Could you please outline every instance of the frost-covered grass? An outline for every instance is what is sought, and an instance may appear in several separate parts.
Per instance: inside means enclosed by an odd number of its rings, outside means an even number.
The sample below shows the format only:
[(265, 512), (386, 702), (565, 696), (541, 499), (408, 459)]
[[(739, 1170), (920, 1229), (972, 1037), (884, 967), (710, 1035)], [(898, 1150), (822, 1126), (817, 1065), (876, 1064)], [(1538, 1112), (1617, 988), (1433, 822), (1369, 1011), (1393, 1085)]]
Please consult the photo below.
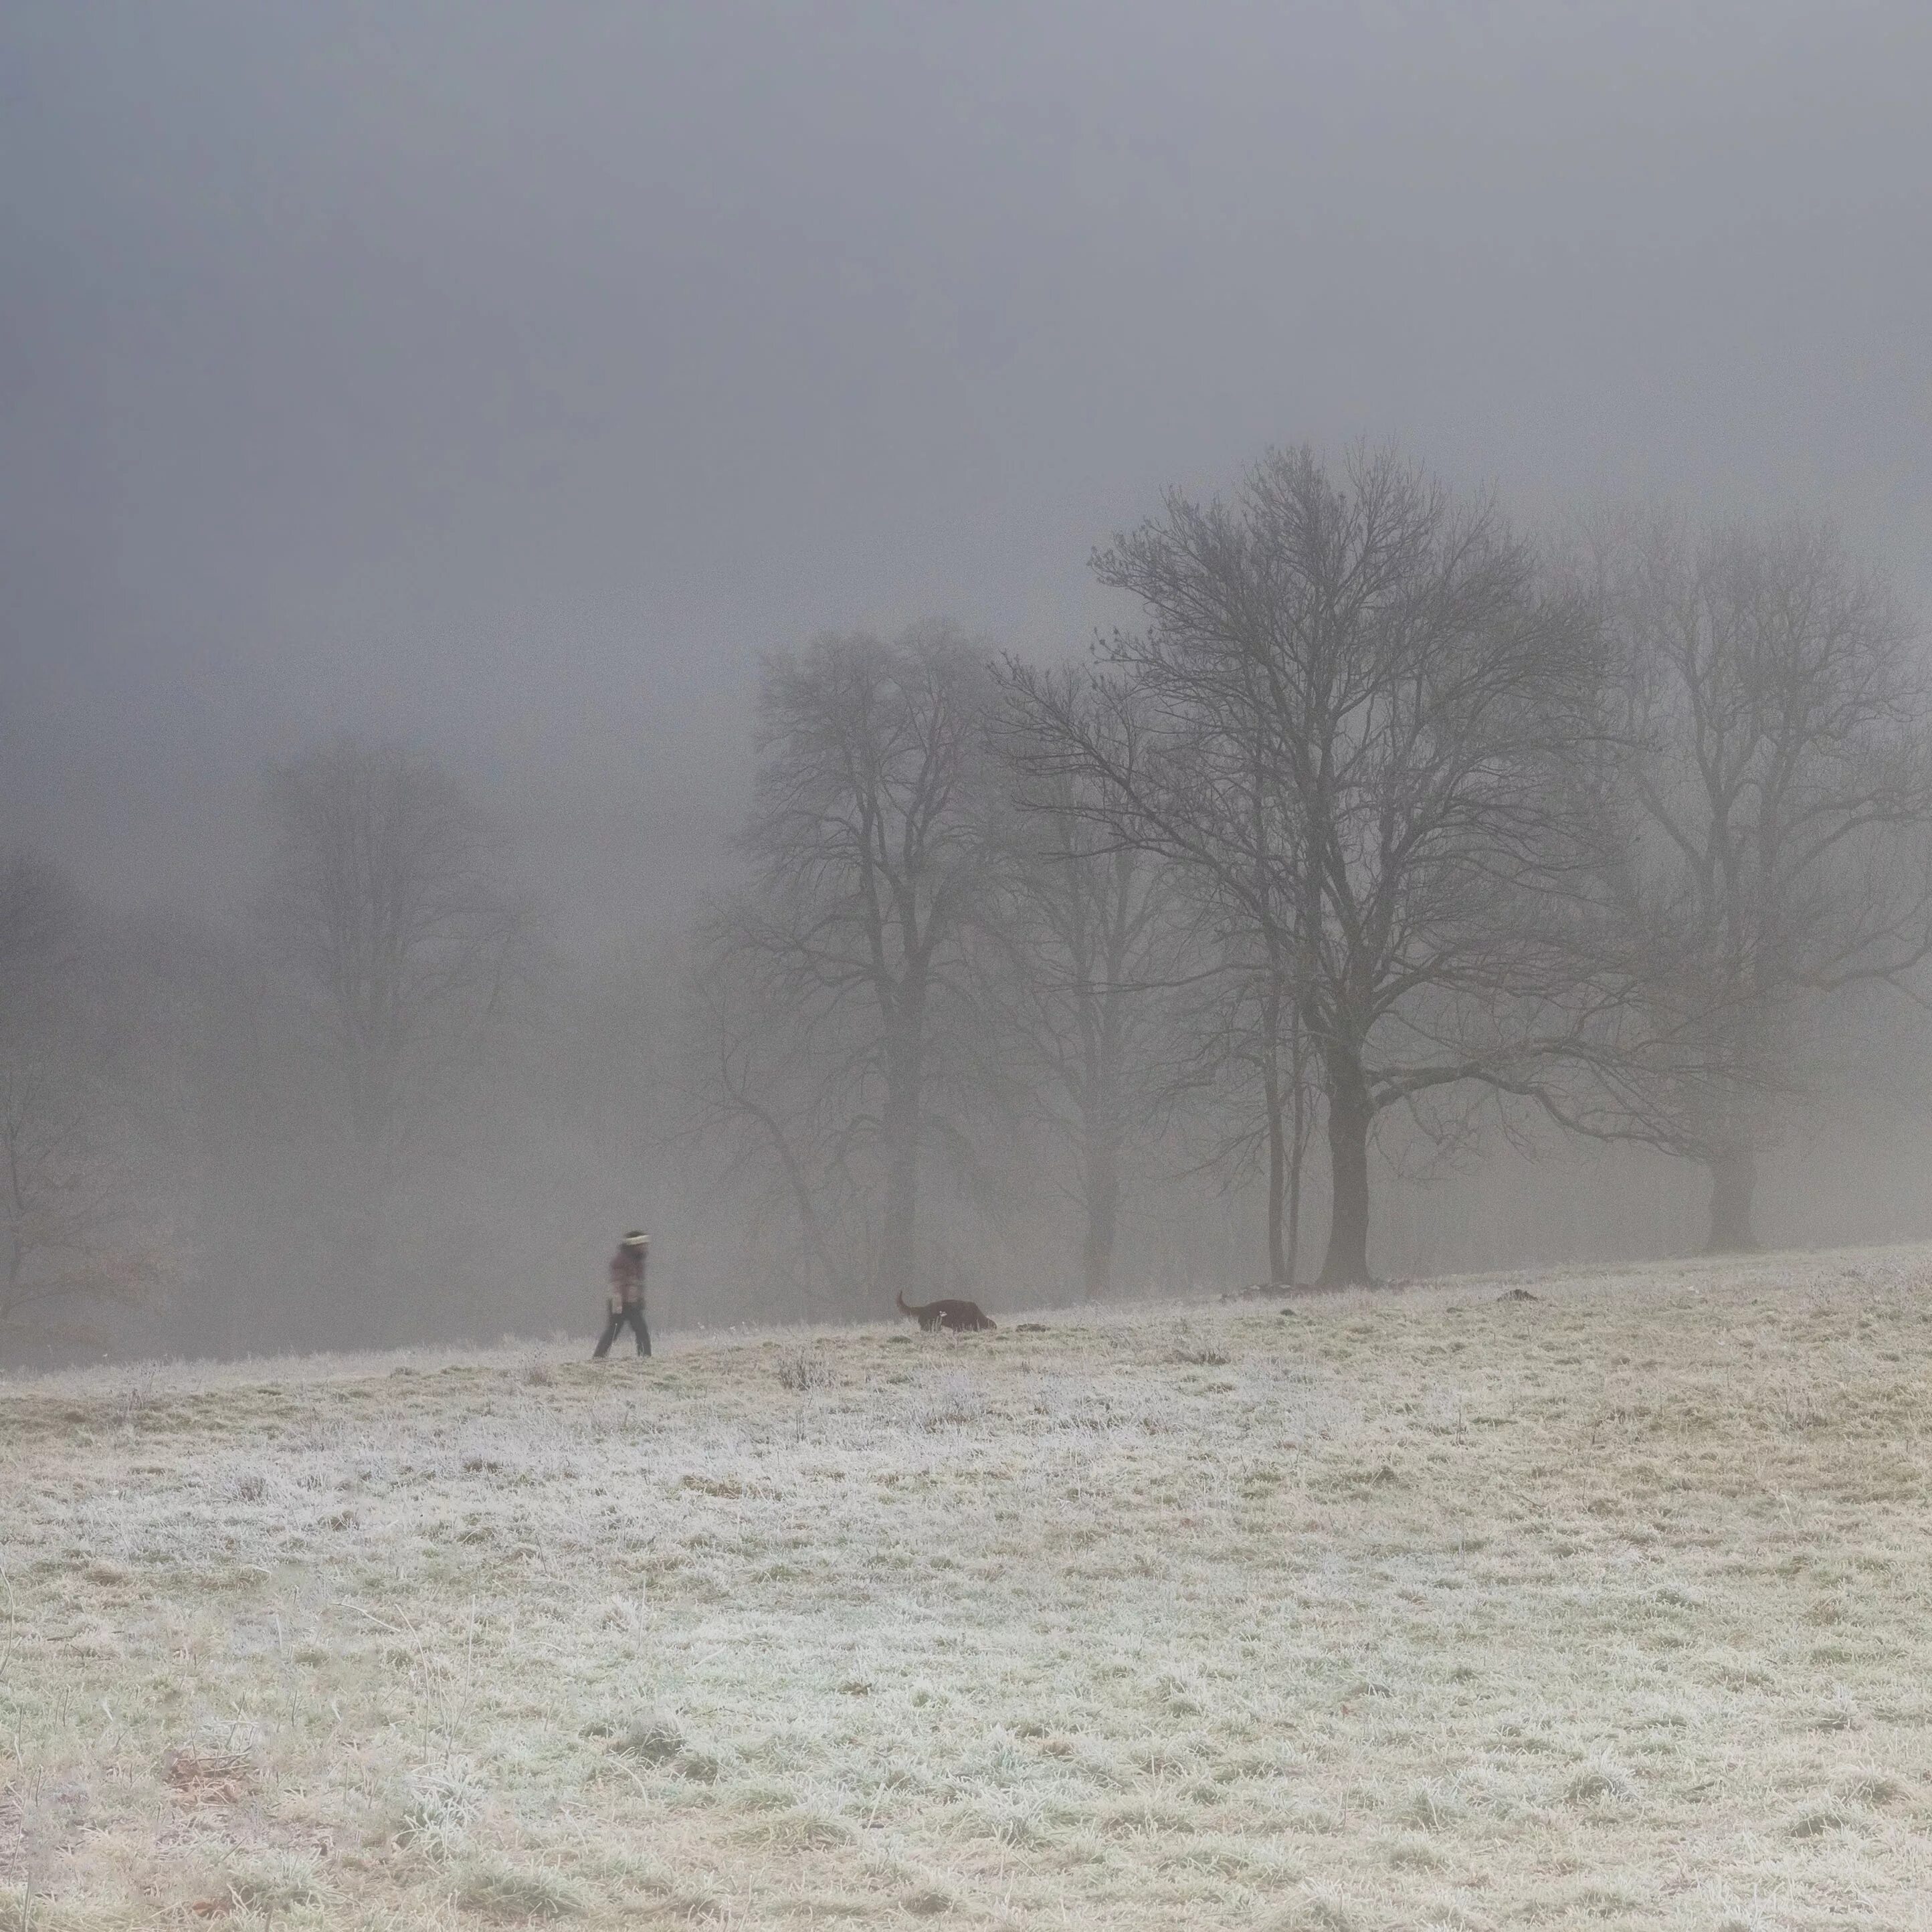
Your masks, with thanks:
[(881, 1329), (687, 1342), (650, 1364), (530, 1346), (478, 1356), (110, 1372), (0, 1385), (0, 1927), (980, 1924), (1098, 1928), (1913, 1927), (1932, 1918), (1932, 1253), (1898, 1250), (1509, 1281), (1464, 1280), (1394, 1294), (1144, 1310), (958, 1339)]

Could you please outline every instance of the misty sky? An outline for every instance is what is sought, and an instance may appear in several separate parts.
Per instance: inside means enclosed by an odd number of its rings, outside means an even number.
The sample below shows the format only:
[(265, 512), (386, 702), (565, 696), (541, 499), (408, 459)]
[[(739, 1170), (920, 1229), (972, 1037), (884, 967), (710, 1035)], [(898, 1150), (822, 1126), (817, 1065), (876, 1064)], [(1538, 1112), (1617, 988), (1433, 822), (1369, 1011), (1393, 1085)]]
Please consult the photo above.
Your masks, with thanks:
[(1211, 488), (1276, 441), (1393, 438), (1458, 481), (1492, 480), (1530, 517), (1582, 495), (1659, 490), (1733, 510), (1795, 502), (1831, 511), (1924, 599), (1932, 580), (1932, 4), (1771, 0), (1406, 4), (730, 4), (729, 0), (512, 5), (10, 0), (0, 28), (0, 840), (39, 844), (116, 903), (180, 892), (216, 908), (243, 896), (260, 764), (339, 725), (426, 743), (514, 820), (528, 863), (584, 937), (678, 910), (741, 800), (757, 652), (838, 627), (950, 614), (1004, 646), (1063, 654), (1112, 614), (1086, 580), (1089, 548), (1176, 484)]

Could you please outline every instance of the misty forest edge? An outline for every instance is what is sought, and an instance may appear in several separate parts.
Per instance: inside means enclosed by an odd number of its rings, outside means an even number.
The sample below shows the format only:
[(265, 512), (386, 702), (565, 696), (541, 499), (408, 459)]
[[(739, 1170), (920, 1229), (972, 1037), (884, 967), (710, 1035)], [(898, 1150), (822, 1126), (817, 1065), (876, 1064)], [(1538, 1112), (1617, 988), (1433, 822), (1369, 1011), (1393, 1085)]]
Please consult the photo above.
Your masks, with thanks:
[[(35, 855), (16, 852), (0, 883), (0, 1088), (6, 1240), (0, 1348), (41, 1357), (115, 1339), (114, 1310), (146, 1310), (164, 1340), (219, 1353), (276, 1340), (364, 1346), (396, 1337), (397, 1282), (426, 1283), (430, 1333), (475, 1318), (434, 1301), (495, 1210), (594, 1289), (594, 1253), (675, 1178), (694, 1219), (728, 1222), (765, 1314), (887, 1317), (901, 1300), (980, 1288), (973, 1230), (1061, 1208), (1077, 1226), (1078, 1292), (1115, 1291), (1124, 1195), (1253, 1187), (1262, 1198), (1266, 1279), (1295, 1281), (1320, 1214), (1323, 1286), (1368, 1282), (1377, 1148), (1412, 1165), (1558, 1141), (1652, 1148), (1708, 1175), (1708, 1249), (1750, 1247), (1757, 1163), (1876, 1050), (1908, 1053), (1932, 932), (1932, 745), (1922, 641), (1894, 594), (1814, 521), (1713, 526), (1658, 508), (1600, 515), (1537, 538), (1396, 452), (1270, 453), (1222, 498), (1178, 494), (1094, 554), (1095, 575), (1137, 614), (1076, 664), (1028, 664), (944, 623), (825, 636), (766, 659), (757, 706), (755, 796), (736, 841), (740, 882), (707, 903), (674, 955), (601, 980), (559, 949), (495, 820), (430, 757), (407, 747), (341, 736), (266, 771), (262, 800), (272, 844), (240, 930), (163, 910), (110, 919)], [(568, 1134), (590, 1136), (610, 1171), (592, 1207), (569, 1172)], [(516, 1119), (559, 1124), (538, 1159), (500, 1102), (517, 1094)], [(944, 1186), (946, 1238), (928, 1233), (934, 1185)]]

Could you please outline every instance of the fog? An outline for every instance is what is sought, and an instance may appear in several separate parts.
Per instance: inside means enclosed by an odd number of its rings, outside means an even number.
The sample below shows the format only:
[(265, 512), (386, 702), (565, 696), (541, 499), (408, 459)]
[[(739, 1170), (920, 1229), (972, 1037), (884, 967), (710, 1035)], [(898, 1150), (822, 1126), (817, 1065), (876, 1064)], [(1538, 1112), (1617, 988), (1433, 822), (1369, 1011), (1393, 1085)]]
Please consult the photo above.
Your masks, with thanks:
[[(136, 1300), (45, 1346), (206, 1351), (595, 1327), (616, 1233), (652, 1226), (653, 1316), (674, 1326), (874, 1306), (800, 1287), (781, 1200), (740, 1165), (693, 1168), (686, 980), (708, 904), (744, 885), (761, 662), (829, 632), (892, 638), (944, 620), (977, 656), (1063, 664), (1148, 613), (1089, 560), (1178, 490), (1204, 502), (1276, 447), (1395, 450), (1541, 540), (1609, 505), (1670, 503), (1701, 527), (1828, 524), (1921, 630), (1932, 591), (1930, 14), (1920, 4), (1196, 6), (92, 7), (28, 2), (0, 24), (0, 845), (52, 868), (75, 898), (63, 975), (86, 991), (83, 1062), (134, 1245), (164, 1252)], [(340, 1056), (269, 913), (278, 832), (264, 775), (350, 740), (440, 769), (489, 826), (494, 884), (529, 944), (490, 1036), (416, 1124), (380, 1231), (353, 1233), (326, 1115)], [(1701, 1242), (1708, 1180), (1682, 1155), (1576, 1141), (1544, 1119), (1377, 1144), (1377, 1274), (1682, 1251)], [(1790, 1120), (1761, 1148), (1760, 1237), (1802, 1243), (1932, 1233), (1918, 1088), (1927, 1034), (1907, 934), (1886, 974), (1783, 1034)], [(932, 1164), (917, 1281), (1006, 1309), (1081, 1292), (1065, 1186), (990, 1172), (985, 1095), (947, 1118), (977, 1161)], [(1121, 1227), (1116, 1293), (1234, 1287), (1269, 1271), (1256, 1174), (1201, 1168), (1218, 1129), (1167, 1114)], [(23, 994), (9, 1024), (44, 1043), (56, 1023)]]

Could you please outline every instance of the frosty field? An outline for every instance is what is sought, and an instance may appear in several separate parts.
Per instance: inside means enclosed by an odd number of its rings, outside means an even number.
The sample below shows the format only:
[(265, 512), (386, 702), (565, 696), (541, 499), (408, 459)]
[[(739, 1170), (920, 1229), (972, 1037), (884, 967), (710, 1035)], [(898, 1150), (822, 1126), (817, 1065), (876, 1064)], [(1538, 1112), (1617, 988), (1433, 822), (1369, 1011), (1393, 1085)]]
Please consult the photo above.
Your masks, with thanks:
[(580, 1361), (578, 1346), (68, 1376), (0, 1384), (0, 1927), (298, 1927), (1000, 1925), (1088, 1928), (1916, 1927), (1932, 1922), (1932, 1252), (1897, 1250), (1433, 1286), (1384, 1294), (1061, 1316), (970, 1338), (886, 1329), (684, 1340), (653, 1363)]

